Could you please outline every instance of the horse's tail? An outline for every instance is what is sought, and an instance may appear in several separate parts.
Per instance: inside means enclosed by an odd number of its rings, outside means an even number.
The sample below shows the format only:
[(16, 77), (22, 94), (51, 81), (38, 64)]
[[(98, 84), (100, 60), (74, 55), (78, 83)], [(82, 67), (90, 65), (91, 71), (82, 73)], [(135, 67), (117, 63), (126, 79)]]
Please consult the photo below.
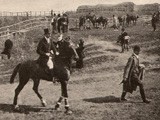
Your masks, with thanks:
[(10, 84), (14, 83), (14, 80), (18, 72), (21, 65), (22, 64), (18, 64), (13, 71), (13, 72), (10, 79)]

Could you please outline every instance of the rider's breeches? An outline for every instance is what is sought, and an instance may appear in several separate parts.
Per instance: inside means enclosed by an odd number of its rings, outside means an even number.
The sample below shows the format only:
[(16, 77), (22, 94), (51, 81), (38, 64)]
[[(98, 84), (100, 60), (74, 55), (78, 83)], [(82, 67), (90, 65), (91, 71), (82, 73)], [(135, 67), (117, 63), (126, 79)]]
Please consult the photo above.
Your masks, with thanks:
[(47, 65), (49, 69), (53, 69), (54, 65), (53, 64), (52, 57), (49, 57), (47, 64)]
[(53, 69), (53, 65), (54, 66), (52, 61), (51, 58), (43, 57), (39, 57), (38, 62), (41, 67), (48, 69)]

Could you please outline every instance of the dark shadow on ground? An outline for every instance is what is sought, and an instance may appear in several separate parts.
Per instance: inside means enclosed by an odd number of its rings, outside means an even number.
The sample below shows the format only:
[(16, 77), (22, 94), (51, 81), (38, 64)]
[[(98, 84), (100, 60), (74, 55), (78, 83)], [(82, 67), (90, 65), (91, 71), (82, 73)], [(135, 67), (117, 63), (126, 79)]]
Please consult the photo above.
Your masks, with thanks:
[(100, 55), (102, 56), (92, 57), (88, 59), (84, 60), (84, 65), (87, 67), (92, 67), (92, 65), (102, 64), (102, 63), (115, 60), (116, 56), (110, 55), (106, 56), (108, 55)]
[(140, 104), (138, 103), (142, 104), (140, 103), (145, 104), (141, 101), (132, 101), (134, 100), (121, 101), (119, 97), (117, 97), (110, 95), (112, 96), (100, 97), (94, 98), (82, 99), (87, 102), (97, 103), (101, 104), (99, 103), (134, 103), (132, 104), (136, 103), (134, 104)]
[(148, 72), (160, 72), (160, 68), (152, 68), (148, 70), (146, 71)]
[(79, 28), (71, 28), (68, 30), (73, 31), (79, 31)]
[(98, 103), (119, 103), (120, 102), (120, 98), (113, 96), (107, 96), (105, 97), (99, 97), (95, 98), (83, 99), (83, 100), (87, 102)]
[(0, 111), (12, 113), (18, 113), (29, 114), (31, 112), (52, 112), (54, 109), (50, 107), (51, 108), (45, 107), (34, 106), (26, 105), (19, 105), (19, 109), (15, 110), (12, 104), (4, 104), (0, 103)]
[(119, 54), (120, 50), (116, 49), (105, 49), (105, 51), (114, 52), (112, 53), (118, 52)]

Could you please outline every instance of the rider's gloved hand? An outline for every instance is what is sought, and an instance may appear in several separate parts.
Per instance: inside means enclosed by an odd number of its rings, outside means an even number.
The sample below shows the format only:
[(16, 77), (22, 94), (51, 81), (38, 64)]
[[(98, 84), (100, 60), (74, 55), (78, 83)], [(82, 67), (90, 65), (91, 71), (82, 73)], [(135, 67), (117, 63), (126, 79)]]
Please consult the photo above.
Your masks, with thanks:
[(56, 52), (56, 55), (59, 55), (59, 52)]
[(46, 56), (50, 56), (50, 53), (46, 53)]

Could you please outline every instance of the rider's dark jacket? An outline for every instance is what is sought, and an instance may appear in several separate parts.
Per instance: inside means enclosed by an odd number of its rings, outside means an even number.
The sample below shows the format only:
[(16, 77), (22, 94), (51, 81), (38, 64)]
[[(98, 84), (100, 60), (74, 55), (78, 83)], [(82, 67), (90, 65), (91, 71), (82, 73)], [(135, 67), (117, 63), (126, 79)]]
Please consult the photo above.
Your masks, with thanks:
[(50, 42), (48, 43), (45, 37), (43, 38), (39, 41), (39, 43), (37, 47), (37, 52), (40, 56), (39, 57), (38, 62), (42, 67), (46, 67), (47, 65), (47, 61), (48, 63), (49, 56), (46, 55), (46, 53), (50, 53), (52, 49), (55, 56), (56, 52), (56, 48), (52, 41), (50, 39)]

